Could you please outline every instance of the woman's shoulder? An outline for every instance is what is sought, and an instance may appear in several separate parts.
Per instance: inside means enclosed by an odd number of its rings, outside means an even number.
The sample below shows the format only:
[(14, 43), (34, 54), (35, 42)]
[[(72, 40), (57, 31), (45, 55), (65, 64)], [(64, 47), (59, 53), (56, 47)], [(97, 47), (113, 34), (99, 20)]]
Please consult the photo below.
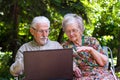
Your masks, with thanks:
[(89, 36), (84, 36), (84, 44), (92, 45), (95, 44), (99, 44), (99, 42), (95, 37)]
[(84, 36), (84, 39), (87, 40), (96, 40), (96, 38), (91, 36)]
[(68, 40), (61, 43), (62, 46), (67, 45), (69, 44)]
[(63, 42), (60, 44), (64, 47), (62, 48), (69, 48), (71, 43), (69, 40), (67, 40)]

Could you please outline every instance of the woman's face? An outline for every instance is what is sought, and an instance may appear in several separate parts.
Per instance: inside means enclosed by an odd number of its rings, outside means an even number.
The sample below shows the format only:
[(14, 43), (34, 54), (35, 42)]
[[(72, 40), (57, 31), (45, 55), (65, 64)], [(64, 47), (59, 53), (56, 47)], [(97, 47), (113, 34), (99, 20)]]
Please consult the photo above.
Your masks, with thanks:
[(66, 25), (65, 30), (65, 32), (68, 37), (70, 41), (75, 42), (80, 40), (81, 38), (82, 33), (79, 28), (77, 23), (73, 23)]

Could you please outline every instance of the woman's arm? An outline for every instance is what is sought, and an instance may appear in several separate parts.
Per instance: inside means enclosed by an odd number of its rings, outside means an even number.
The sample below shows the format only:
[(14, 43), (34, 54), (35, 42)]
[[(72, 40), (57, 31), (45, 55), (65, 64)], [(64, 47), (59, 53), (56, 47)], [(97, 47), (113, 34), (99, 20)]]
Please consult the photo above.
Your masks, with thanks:
[(108, 61), (108, 59), (106, 55), (102, 54), (96, 50), (92, 47), (87, 46), (83, 46), (81, 47), (77, 47), (77, 52), (85, 52), (90, 53), (97, 63), (101, 66), (105, 66)]

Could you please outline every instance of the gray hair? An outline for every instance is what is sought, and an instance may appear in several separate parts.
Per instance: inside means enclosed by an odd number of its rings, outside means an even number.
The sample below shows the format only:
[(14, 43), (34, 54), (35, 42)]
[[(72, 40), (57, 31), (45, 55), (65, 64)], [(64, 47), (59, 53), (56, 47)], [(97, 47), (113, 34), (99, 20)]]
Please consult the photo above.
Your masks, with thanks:
[(69, 13), (65, 15), (62, 23), (63, 30), (65, 31), (65, 28), (68, 24), (72, 24), (77, 23), (79, 28), (83, 33), (85, 28), (84, 29), (84, 25), (83, 20), (81, 16), (76, 15), (76, 14)]
[(35, 27), (37, 23), (47, 23), (49, 28), (50, 26), (50, 22), (48, 18), (44, 16), (38, 16), (36, 17), (32, 20), (31, 27)]

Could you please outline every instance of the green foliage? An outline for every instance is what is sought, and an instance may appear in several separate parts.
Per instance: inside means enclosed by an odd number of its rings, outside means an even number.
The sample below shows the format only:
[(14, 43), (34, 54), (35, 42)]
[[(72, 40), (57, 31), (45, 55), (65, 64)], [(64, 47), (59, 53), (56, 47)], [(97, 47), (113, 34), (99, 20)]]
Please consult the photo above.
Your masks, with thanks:
[(97, 1), (95, 0), (89, 1), (83, 0), (82, 2), (83, 2), (87, 12), (89, 18), (89, 22), (90, 24), (86, 26), (85, 26), (87, 30), (86, 30), (85, 34), (88, 35), (94, 36), (94, 37), (98, 38), (98, 39), (102, 45), (106, 45), (112, 48), (114, 54), (118, 53), (117, 51), (116, 53), (117, 47), (118, 46), (120, 45), (119, 42), (119, 37), (118, 37), (120, 34), (119, 35), (120, 27), (119, 23), (120, 21), (120, 1), (108, 0), (104, 1), (106, 0)]
[[(31, 40), (32, 40), (32, 37), (29, 31), (30, 24), (34, 16), (44, 16), (48, 17), (51, 22), (51, 28), (49, 38), (52, 40), (56, 40), (61, 39), (58, 41), (64, 41), (67, 39), (68, 39), (66, 35), (61, 32), (61, 28), (63, 16), (67, 13), (75, 13), (82, 16), (84, 20), (86, 30), (85, 30), (84, 34), (87, 35), (96, 37), (100, 42), (102, 45), (106, 45), (112, 48), (112, 50), (115, 56), (118, 52), (118, 48), (116, 48), (120, 45), (119, 41), (120, 29), (120, 1), (118, 0), (0, 0), (0, 46), (4, 52), (0, 53), (0, 80), (3, 78), (10, 79), (8, 78), (12, 76), (9, 73), (9, 67), (13, 61), (15, 59), (13, 59), (15, 55), (16, 51), (22, 44)], [(13, 60), (10, 59), (12, 58)]]
[(117, 72), (116, 74), (120, 79), (120, 72)]
[(10, 74), (9, 70), (10, 62), (9, 64), (11, 56), (12, 53), (10, 52), (0, 52), (0, 80), (9, 80), (11, 78), (9, 77), (13, 78), (12, 77)]

